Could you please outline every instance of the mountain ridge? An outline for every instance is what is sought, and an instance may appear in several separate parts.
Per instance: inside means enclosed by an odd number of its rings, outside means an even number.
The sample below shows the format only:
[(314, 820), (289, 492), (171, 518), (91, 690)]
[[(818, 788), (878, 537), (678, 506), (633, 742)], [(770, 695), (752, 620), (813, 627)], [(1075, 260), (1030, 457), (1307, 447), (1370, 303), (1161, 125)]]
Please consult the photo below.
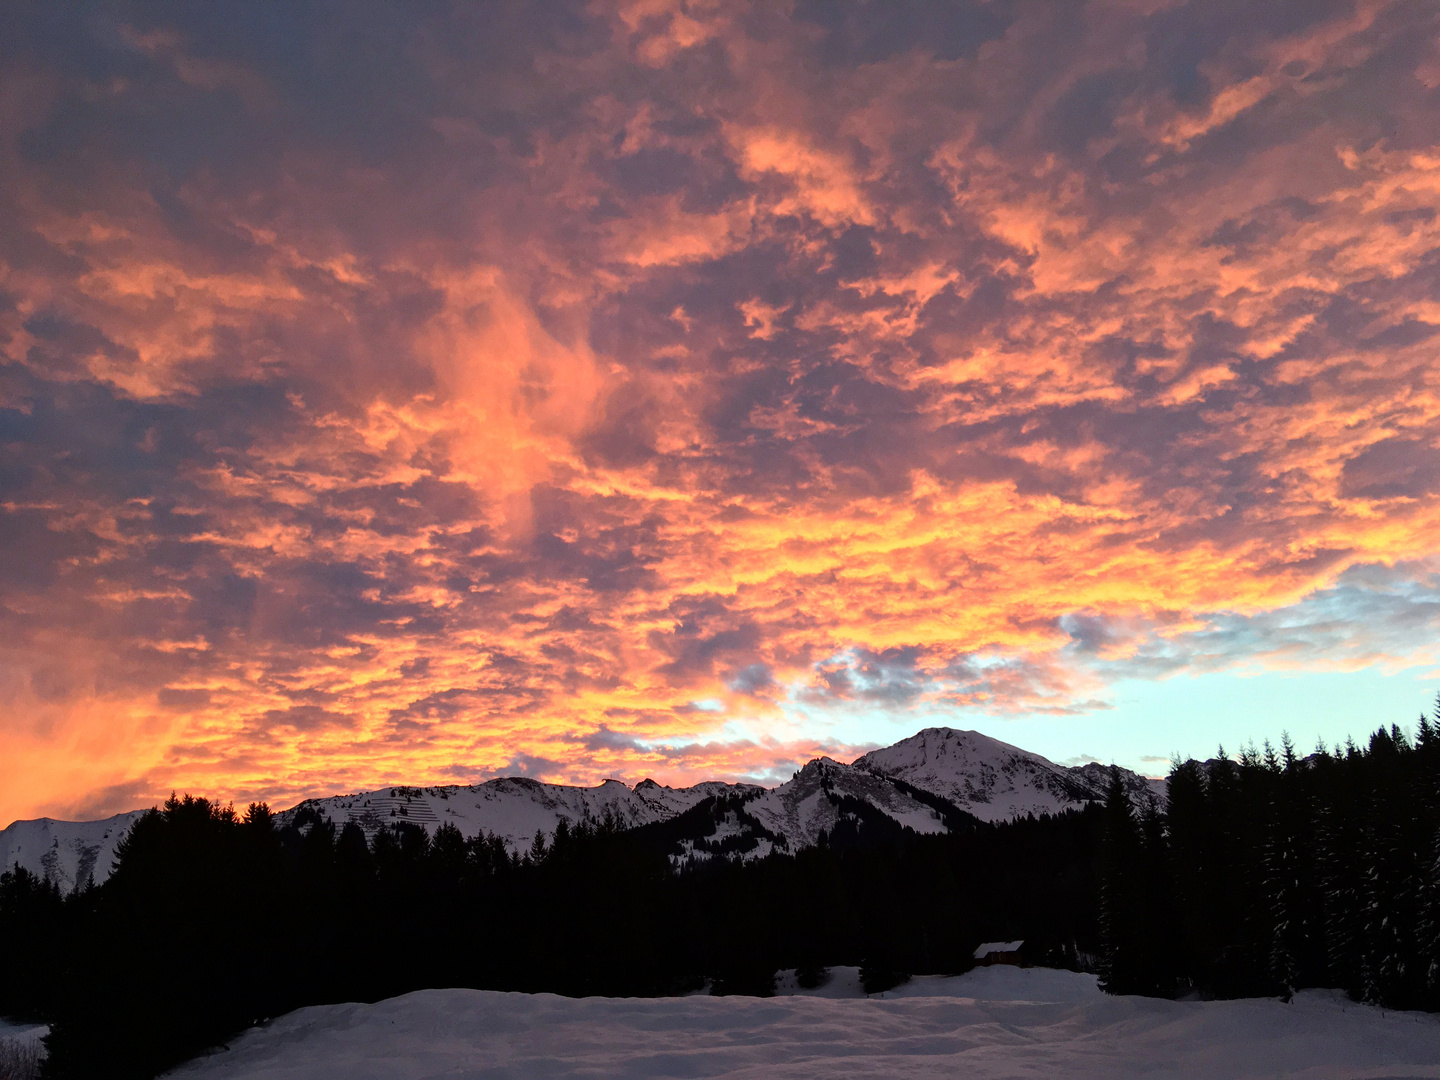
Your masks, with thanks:
[[(845, 764), (823, 756), (810, 760), (787, 781), (772, 788), (752, 784), (706, 781), (676, 789), (647, 778), (630, 787), (613, 778), (591, 788), (542, 782), (528, 777), (499, 777), (479, 784), (418, 787), (395, 785), (370, 791), (308, 799), (276, 814), (281, 825), (327, 822), (339, 829), (353, 822), (370, 836), (384, 825), (404, 821), (432, 831), (449, 822), (467, 836), (494, 834), (516, 855), (530, 850), (538, 834), (548, 842), (563, 819), (568, 827), (611, 821), (626, 830), (673, 820), (706, 804), (704, 835), (682, 838), (671, 856), (676, 862), (701, 861), (721, 853), (746, 858), (803, 850), (840, 831), (855, 833), (881, 828), (937, 833), (973, 824), (1077, 809), (1104, 798), (1109, 766), (1062, 766), (1033, 753), (973, 731), (933, 727)], [(108, 875), (120, 839), (145, 809), (97, 821), (68, 822), (45, 818), (14, 822), (0, 833), (0, 870), (19, 865), (68, 891)], [(1120, 769), (1127, 792), (1139, 809), (1164, 802), (1164, 783)]]

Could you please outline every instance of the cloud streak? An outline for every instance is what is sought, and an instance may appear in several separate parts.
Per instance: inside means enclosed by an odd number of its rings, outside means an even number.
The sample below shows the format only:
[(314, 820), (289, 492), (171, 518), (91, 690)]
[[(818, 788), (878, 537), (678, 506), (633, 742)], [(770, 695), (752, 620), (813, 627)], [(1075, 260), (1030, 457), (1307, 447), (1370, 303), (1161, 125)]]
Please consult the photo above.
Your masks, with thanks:
[(149, 798), (178, 786), (281, 801), (346, 787), (515, 769), (557, 780), (773, 776), (833, 741), (825, 716), (946, 704), (1003, 713), (1096, 708), (1114, 678), (1236, 666), (1410, 663), (1429, 640), (1440, 433), (1437, 13), (1426, 3), (1205, 4), (683, 4), (658, 1), (384, 15), (303, 4), (258, 18), (201, 7), (23, 11), (0, 51), (0, 704), (0, 818)]

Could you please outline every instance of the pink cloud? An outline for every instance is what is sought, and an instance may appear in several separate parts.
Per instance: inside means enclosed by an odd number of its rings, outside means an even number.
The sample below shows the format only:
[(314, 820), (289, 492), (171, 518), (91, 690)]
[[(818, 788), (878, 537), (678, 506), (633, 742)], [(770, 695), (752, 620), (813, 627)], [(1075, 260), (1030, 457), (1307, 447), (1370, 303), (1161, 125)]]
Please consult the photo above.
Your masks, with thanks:
[[(385, 25), (239, 24), (217, 11), (17, 29), (28, 55), (0, 73), (0, 490), (6, 559), (0, 573), (0, 817), (193, 790), (282, 801), (339, 788), (525, 768), (582, 783), (617, 774), (769, 776), (832, 744), (815, 717), (863, 708), (1064, 712), (1093, 705), (1120, 674), (1323, 657), (1377, 664), (1415, 657), (1422, 600), (1380, 601), (1354, 581), (1371, 567), (1422, 566), (1440, 521), (1440, 390), (1434, 362), (1440, 149), (1434, 142), (1434, 15), (1397, 2), (1281, 8), (1007, 4), (895, 9), (646, 4), (520, 12), (492, 24), (404, 13)], [(1318, 628), (1286, 638), (1279, 612), (1319, 611), (1319, 596), (1388, 628), (1347, 642)]]

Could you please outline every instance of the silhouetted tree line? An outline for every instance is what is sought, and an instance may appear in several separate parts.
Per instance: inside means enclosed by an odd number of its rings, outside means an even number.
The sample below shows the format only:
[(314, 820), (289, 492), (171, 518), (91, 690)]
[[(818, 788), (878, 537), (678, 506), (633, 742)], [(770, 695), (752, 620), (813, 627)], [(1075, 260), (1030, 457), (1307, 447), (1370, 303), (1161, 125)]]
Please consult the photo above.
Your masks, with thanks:
[(1188, 760), (1171, 767), (1167, 813), (1136, 815), (1115, 777), (1107, 803), (1101, 898), (1102, 986), (1114, 993), (1228, 997), (1290, 994), (1306, 987), (1340, 987), (1358, 999), (1393, 1008), (1440, 1010), (1440, 728), (1422, 715), (1413, 743), (1399, 727), (1377, 730), (1364, 749), (1352, 743), (1301, 758), (1287, 736), (1280, 748), (1246, 749), (1235, 762), (1223, 754), (1205, 763)]
[(493, 836), (468, 839), (446, 824), (432, 834), (405, 822), (367, 836), (355, 823), (340, 828), (306, 813), (282, 828), (261, 804), (243, 813), (186, 795), (141, 818), (120, 846), (111, 877), (68, 898), (21, 870), (0, 877), (0, 941), (6, 945), (0, 1012), (51, 1022), (46, 1077), (150, 1077), (262, 1020), (308, 1004), (378, 999), (424, 987), (456, 986), (569, 994), (662, 995), (710, 987), (714, 993), (769, 993), (779, 969), (795, 968), (815, 980), (828, 965), (859, 965), (870, 989), (889, 987), (909, 973), (962, 972), (982, 939), (1026, 937), (1037, 959), (1071, 963), (1098, 944), (1097, 872), (1104, 817), (1102, 809), (993, 826), (973, 821), (949, 836), (918, 836), (861, 804), (818, 848), (745, 862), (723, 858), (678, 865), (670, 859), (681, 838), (715, 836), (715, 824), (741, 808), (725, 799), (707, 800), (679, 819), (625, 832), (609, 822), (566, 828), (517, 857)]

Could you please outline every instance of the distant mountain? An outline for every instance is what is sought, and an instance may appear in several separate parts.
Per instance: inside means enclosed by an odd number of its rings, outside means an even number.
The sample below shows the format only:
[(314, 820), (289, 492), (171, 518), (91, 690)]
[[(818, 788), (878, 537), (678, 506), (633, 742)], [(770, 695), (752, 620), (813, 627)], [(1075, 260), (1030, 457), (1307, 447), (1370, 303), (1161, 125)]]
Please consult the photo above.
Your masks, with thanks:
[[(1097, 763), (1074, 767), (1059, 766), (1042, 757), (975, 732), (931, 727), (891, 746), (865, 754), (853, 763), (854, 769), (900, 781), (937, 796), (981, 820), (991, 822), (1027, 815), (1053, 814), (1106, 798), (1110, 769)], [(1152, 781), (1127, 770), (1119, 770), (1128, 792), (1138, 807), (1164, 799), (1164, 781)]]
[[(396, 787), (305, 801), (276, 815), (282, 825), (324, 820), (341, 827), (354, 821), (370, 835), (386, 824), (408, 822), (432, 831), (444, 823), (454, 824), (466, 837), (494, 833), (514, 852), (528, 852), (537, 833), (549, 840), (562, 820), (570, 826), (611, 820), (626, 829), (664, 824), (677, 862), (727, 856), (752, 858), (814, 846), (823, 835), (835, 839), (882, 830), (939, 833), (977, 821), (992, 822), (1075, 809), (1105, 797), (1110, 769), (1097, 764), (1069, 768), (973, 731), (931, 727), (892, 746), (871, 752), (848, 765), (824, 757), (813, 760), (777, 788), (709, 781), (686, 788), (669, 788), (647, 779), (632, 788), (611, 779), (594, 788), (549, 784), (522, 777), (506, 777), (468, 786)], [(0, 869), (20, 865), (70, 891), (93, 875), (98, 882), (110, 873), (116, 844), (142, 810), (95, 822), (19, 821), (0, 832)], [(1119, 770), (1134, 804), (1144, 807), (1164, 800), (1164, 783)]]
[(0, 832), (0, 871), (11, 869), (18, 864), (40, 877), (53, 881), (66, 893), (83, 886), (93, 877), (97, 883), (109, 876), (115, 857), (115, 848), (133, 823), (147, 811), (137, 810), (97, 821), (69, 822), (45, 818), (15, 822)]
[(860, 821), (878, 816), (923, 834), (948, 831), (943, 813), (908, 793), (883, 776), (871, 775), (823, 756), (808, 763), (791, 780), (774, 789), (763, 790), (745, 806), (748, 812), (773, 832), (787, 839), (791, 851), (817, 844), (821, 833), (831, 833), (846, 820)]
[(306, 814), (317, 814), (339, 827), (354, 821), (370, 834), (383, 825), (409, 821), (431, 830), (444, 823), (454, 824), (467, 838), (482, 833), (498, 835), (513, 852), (529, 851), (537, 832), (551, 838), (562, 819), (570, 826), (612, 819), (625, 829), (672, 819), (707, 799), (719, 795), (757, 796), (767, 790), (753, 785), (707, 782), (676, 790), (645, 779), (633, 788), (611, 779), (594, 788), (549, 784), (522, 777), (505, 777), (470, 786), (394, 787), (371, 792), (307, 800), (276, 816), (285, 825)]

